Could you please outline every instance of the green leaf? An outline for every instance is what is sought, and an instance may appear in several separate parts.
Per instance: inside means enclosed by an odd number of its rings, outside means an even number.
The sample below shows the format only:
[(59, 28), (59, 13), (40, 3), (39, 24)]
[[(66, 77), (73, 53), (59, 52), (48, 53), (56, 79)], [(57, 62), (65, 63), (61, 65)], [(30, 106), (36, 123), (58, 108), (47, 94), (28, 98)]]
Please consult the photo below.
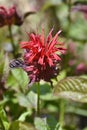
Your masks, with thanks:
[(55, 128), (55, 130), (63, 130), (60, 124), (58, 122)]
[(9, 99), (5, 98), (4, 99), (0, 101), (0, 106), (3, 106), (8, 100)]
[(26, 122), (16, 121), (15, 121), (11, 123), (9, 130), (36, 130), (32, 125)]
[(66, 112), (67, 113), (74, 113), (74, 114), (83, 116), (87, 117), (87, 108), (86, 110), (82, 108), (76, 107), (69, 105), (68, 107), (67, 105)]
[(60, 98), (65, 98), (75, 100), (73, 101), (84, 102), (82, 103), (87, 102), (87, 78), (84, 78), (79, 76), (75, 76), (73, 77), (68, 77), (62, 80), (56, 85), (54, 89), (53, 94), (54, 95), (59, 98), (62, 97)]
[(19, 85), (14, 77), (12, 73), (10, 73), (7, 79), (6, 85), (11, 88), (13, 87), (14, 89), (18, 89), (17, 88)]
[(44, 95), (42, 95), (40, 96), (41, 100), (48, 101), (56, 100), (57, 98), (58, 97), (53, 97), (52, 93), (48, 93)]
[(55, 127), (57, 123), (57, 121), (54, 116), (50, 115), (47, 117), (47, 122), (50, 128), (50, 130), (54, 130)]
[(12, 69), (11, 73), (12, 71), (12, 74), (16, 80), (16, 82), (20, 85), (18, 86), (25, 87), (26, 87), (28, 83), (28, 77), (26, 73), (27, 72), (25, 72), (20, 68), (16, 69)]
[(36, 117), (34, 122), (35, 126), (36, 129), (39, 130), (50, 130), (50, 129), (47, 123), (46, 118), (42, 118)]
[(17, 95), (18, 99), (20, 105), (28, 108), (35, 108), (36, 110), (37, 106), (37, 94), (33, 93), (35, 92), (30, 91), (27, 95), (22, 94), (22, 93)]
[(5, 130), (3, 129), (8, 130), (9, 126), (8, 120), (5, 112), (3, 108), (1, 106), (0, 109), (0, 126), (3, 130)]
[(31, 111), (28, 110), (28, 112), (21, 113), (23, 114), (19, 117), (19, 119), (17, 120), (21, 121), (25, 121), (26, 117), (29, 115), (31, 115), (32, 111), (30, 110)]

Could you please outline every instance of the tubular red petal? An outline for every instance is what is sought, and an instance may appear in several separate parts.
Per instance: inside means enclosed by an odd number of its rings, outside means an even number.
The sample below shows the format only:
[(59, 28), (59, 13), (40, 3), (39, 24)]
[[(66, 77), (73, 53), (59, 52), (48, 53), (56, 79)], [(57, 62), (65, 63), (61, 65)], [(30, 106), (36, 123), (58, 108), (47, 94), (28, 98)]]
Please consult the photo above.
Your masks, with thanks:
[(52, 37), (53, 28), (52, 28), (48, 35), (48, 36), (46, 40), (47, 45), (50, 41)]
[(59, 32), (59, 30), (53, 38), (49, 46), (49, 51), (52, 47), (53, 48), (54, 45), (57, 44), (57, 40)]
[(27, 47), (28, 49), (29, 45), (29, 42), (20, 42), (21, 49), (22, 48), (26, 48)]
[(42, 57), (40, 57), (38, 61), (39, 64), (42, 65), (43, 65), (44, 60), (44, 56)]

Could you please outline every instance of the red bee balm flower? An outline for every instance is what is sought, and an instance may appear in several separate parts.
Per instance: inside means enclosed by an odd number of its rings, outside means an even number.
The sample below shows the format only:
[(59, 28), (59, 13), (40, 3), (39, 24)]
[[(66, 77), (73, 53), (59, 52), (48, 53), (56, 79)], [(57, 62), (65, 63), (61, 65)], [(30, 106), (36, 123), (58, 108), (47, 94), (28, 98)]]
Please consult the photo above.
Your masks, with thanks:
[(14, 6), (8, 9), (4, 8), (6, 7), (0, 6), (0, 27), (2, 27), (6, 25), (12, 25), (10, 24), (21, 25), (23, 22), (23, 20), (21, 16), (20, 17), (16, 10), (16, 7)]
[(42, 34), (40, 35), (32, 33), (33, 34), (28, 34), (29, 36), (29, 41), (27, 42), (21, 42), (20, 44), (21, 48), (25, 49), (24, 58), (24, 69), (28, 74), (30, 79), (30, 83), (37, 82), (41, 80), (42, 79), (46, 81), (51, 82), (51, 78), (55, 78), (59, 72), (59, 68), (57, 66), (61, 59), (59, 55), (62, 54), (64, 54), (66, 51), (66, 49), (64, 48), (62, 43), (60, 43), (57, 41), (58, 35), (61, 32), (59, 31), (53, 38), (52, 35), (53, 29), (52, 29), (49, 34), (47, 38), (45, 40), (44, 34), (44, 30), (42, 30)]

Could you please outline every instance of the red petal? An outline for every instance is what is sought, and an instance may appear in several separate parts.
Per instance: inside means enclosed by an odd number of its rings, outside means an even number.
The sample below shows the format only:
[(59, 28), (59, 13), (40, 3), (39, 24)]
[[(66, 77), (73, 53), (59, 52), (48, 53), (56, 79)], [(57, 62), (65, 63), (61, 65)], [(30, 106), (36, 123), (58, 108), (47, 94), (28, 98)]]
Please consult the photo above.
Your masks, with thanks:
[(32, 55), (29, 59), (30, 64), (31, 63), (35, 57), (37, 55), (36, 54)]
[(52, 37), (53, 28), (52, 28), (48, 35), (47, 40), (46, 38), (46, 43), (50, 43), (49, 42)]
[(34, 67), (35, 66), (28, 66), (24, 68), (25, 70), (29, 72), (29, 71), (33, 71)]
[(51, 43), (49, 47), (49, 50), (52, 49), (55, 44), (57, 44), (57, 41), (58, 35), (60, 32), (59, 30), (53, 38)]
[(65, 54), (67, 49), (66, 49), (62, 47), (58, 47), (57, 50), (58, 51), (62, 53), (63, 54)]
[(27, 47), (28, 49), (29, 43), (30, 42), (21, 42), (19, 43), (21, 47), (22, 48), (26, 48)]
[(42, 65), (43, 65), (44, 57), (45, 56), (41, 57), (40, 56), (38, 63)]
[(61, 60), (61, 59), (58, 55), (54, 53), (53, 56), (55, 60)]
[(35, 36), (36, 35), (32, 33), (32, 34), (29, 35), (31, 41), (35, 41), (36, 40)]
[(51, 58), (49, 57), (47, 57), (48, 63), (50, 66), (53, 66), (53, 62)]

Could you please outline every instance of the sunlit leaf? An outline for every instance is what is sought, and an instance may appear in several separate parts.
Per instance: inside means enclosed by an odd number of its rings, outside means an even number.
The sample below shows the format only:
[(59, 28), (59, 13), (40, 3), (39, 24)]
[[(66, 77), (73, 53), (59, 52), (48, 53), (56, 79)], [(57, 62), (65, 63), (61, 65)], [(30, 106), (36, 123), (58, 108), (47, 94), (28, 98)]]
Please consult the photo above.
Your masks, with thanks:
[(25, 121), (26, 117), (30, 115), (31, 115), (32, 111), (27, 110), (29, 111), (27, 112), (22, 113), (22, 114), (19, 118), (18, 120), (21, 121)]
[(59, 98), (60, 97), (70, 99), (81, 102), (87, 102), (87, 78), (78, 77), (74, 76), (75, 77), (68, 77), (62, 80), (58, 83), (54, 89), (54, 90), (53, 94), (57, 97)]
[(20, 68), (16, 69), (12, 69), (12, 73), (14, 77), (16, 80), (16, 82), (20, 85), (18, 86), (25, 87), (26, 87), (28, 83), (28, 77), (26, 73)]
[(58, 122), (55, 128), (55, 130), (63, 130), (60, 124)]
[(48, 93), (44, 95), (41, 95), (40, 98), (45, 101), (50, 101), (58, 99), (56, 98), (58, 97), (53, 97), (52, 93)]
[(82, 108), (77, 107), (77, 108), (74, 106), (67, 106), (66, 113), (74, 113), (74, 114), (87, 117), (87, 110)]
[(14, 89), (17, 89), (15, 88), (19, 86), (19, 85), (16, 80), (12, 74), (13, 73), (10, 73), (7, 79), (6, 85), (9, 87), (14, 87)]
[(31, 91), (32, 92), (30, 92), (26, 95), (22, 94), (22, 93), (17, 95), (18, 99), (20, 105), (28, 108), (35, 108), (36, 110), (37, 106), (37, 94), (35, 94), (35, 93)]
[(50, 129), (46, 121), (46, 118), (42, 118), (36, 117), (34, 122), (35, 126), (36, 129), (39, 130), (50, 130)]

